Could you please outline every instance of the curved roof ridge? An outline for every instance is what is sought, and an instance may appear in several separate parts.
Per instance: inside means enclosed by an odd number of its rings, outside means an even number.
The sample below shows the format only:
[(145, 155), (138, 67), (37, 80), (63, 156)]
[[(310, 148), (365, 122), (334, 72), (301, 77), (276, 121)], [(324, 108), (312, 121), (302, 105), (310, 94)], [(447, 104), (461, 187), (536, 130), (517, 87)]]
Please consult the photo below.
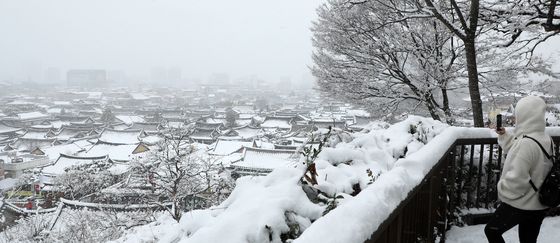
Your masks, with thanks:
[(75, 156), (62, 153), (60, 153), (60, 155), (59, 160), (62, 157), (66, 158), (77, 159), (89, 160), (96, 159), (108, 159), (109, 157), (108, 155), (98, 156)]

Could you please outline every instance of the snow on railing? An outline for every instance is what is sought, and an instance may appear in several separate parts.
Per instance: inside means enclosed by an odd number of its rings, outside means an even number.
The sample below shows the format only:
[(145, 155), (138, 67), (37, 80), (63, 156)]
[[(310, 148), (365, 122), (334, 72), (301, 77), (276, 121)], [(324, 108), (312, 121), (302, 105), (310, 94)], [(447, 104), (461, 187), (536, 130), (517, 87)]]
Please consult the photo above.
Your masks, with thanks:
[(113, 209), (128, 210), (143, 209), (152, 208), (171, 207), (173, 203), (153, 204), (114, 204), (94, 203), (84, 202), (60, 198), (60, 201), (67, 206), (79, 207), (95, 209)]
[(43, 209), (39, 208), (30, 210), (28, 209), (19, 207), (13, 203), (8, 201), (5, 201), (4, 204), (5, 208), (9, 210), (16, 213), (25, 215), (34, 214), (40, 214), (53, 212), (57, 209), (55, 208), (51, 208)]
[[(435, 166), (453, 151), (457, 139), (483, 139), (496, 138), (494, 131), (487, 128), (465, 128), (451, 127), (436, 137), (417, 152), (397, 161), (394, 167), (380, 176), (375, 183), (365, 189), (352, 200), (348, 201), (315, 222), (307, 229), (293, 242), (365, 242), (372, 237), (372, 233), (387, 227), (389, 219), (397, 208), (411, 199), (411, 192), (419, 192), (421, 184), (427, 181), (428, 176)], [(560, 136), (560, 128), (547, 128), (547, 133), (552, 136)]]

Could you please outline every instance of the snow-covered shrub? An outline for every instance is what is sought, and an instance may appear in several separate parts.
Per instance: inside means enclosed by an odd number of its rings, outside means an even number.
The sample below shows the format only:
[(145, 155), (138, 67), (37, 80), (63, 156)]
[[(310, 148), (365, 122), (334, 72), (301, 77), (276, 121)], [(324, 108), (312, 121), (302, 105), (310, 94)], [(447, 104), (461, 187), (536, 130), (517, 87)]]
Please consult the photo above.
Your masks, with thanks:
[(0, 233), (0, 242), (30, 242), (44, 240), (44, 231), (48, 229), (50, 222), (52, 218), (52, 214), (40, 214), (25, 218), (21, 218), (17, 220), (15, 225), (6, 229)]
[(81, 165), (77, 166), (73, 166), (67, 169), (66, 172), (58, 176), (54, 179), (54, 183), (59, 191), (63, 192), (65, 196), (74, 199), (78, 199), (86, 195), (97, 192), (116, 183), (121, 178), (110, 173), (108, 170), (113, 164), (106, 161), (95, 161), (94, 163)]
[[(373, 129), (366, 132), (354, 134), (349, 139), (324, 147), (315, 160), (317, 176), (317, 185), (302, 186), (301, 178), (307, 167), (303, 162), (296, 168), (284, 168), (275, 170), (267, 176), (243, 177), (237, 180), (236, 185), (231, 195), (220, 205), (204, 210), (194, 210), (183, 214), (179, 224), (167, 216), (162, 216), (155, 222), (129, 230), (118, 242), (158, 241), (163, 242), (284, 242), (297, 238), (315, 221), (337, 207), (353, 200), (355, 195), (368, 187), (376, 184), (378, 177), (391, 169), (399, 158), (413, 154), (448, 126), (431, 119), (411, 116), (404, 121), (384, 129)], [(316, 201), (309, 198), (309, 188), (318, 191)], [(415, 125), (415, 131), (411, 132), (410, 127)]]
[(106, 242), (121, 237), (126, 230), (132, 227), (145, 224), (154, 221), (154, 214), (148, 211), (138, 212), (118, 212), (105, 210), (97, 211), (91, 211), (86, 209), (76, 210), (68, 208), (64, 208), (53, 229), (50, 230), (51, 223), (56, 214), (51, 213), (32, 215), (25, 218), (19, 219), (15, 225), (8, 228), (4, 231), (0, 233), (0, 242)]

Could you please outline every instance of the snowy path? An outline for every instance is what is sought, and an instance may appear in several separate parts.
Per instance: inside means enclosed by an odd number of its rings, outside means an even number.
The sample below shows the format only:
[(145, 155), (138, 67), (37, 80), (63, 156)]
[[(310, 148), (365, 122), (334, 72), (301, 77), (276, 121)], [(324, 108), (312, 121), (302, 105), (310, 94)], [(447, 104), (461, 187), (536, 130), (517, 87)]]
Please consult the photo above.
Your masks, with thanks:
[[(456, 227), (447, 232), (447, 236), (446, 243), (480, 243), (487, 242), (486, 238), (484, 234), (484, 229), (485, 225), (474, 225), (476, 226), (460, 227), (462, 228)], [(541, 228), (540, 234), (538, 239), (538, 243), (555, 243), (559, 242), (558, 237), (560, 237), (560, 216), (549, 218), (545, 219)], [(517, 243), (519, 242), (517, 236), (517, 227), (516, 227), (509, 231), (504, 234), (504, 238), (506, 242)]]

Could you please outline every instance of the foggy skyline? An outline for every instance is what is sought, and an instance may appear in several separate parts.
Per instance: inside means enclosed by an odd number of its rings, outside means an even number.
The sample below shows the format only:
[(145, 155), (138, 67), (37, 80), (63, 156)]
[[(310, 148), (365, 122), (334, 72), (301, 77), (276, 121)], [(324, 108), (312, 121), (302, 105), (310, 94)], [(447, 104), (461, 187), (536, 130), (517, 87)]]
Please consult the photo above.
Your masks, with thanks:
[(311, 22), (316, 18), (315, 9), (325, 0), (295, 0), (273, 1), (251, 0), (230, 1), (226, 0), (208, 1), (178, 0), (101, 0), (91, 1), (57, 0), (46, 1), (36, 0), (24, 0), (18, 1), (0, 0), (0, 81), (20, 81), (25, 80), (40, 81), (48, 77), (60, 76), (62, 81), (69, 69), (100, 69), (124, 73), (128, 78), (148, 80), (153, 76), (154, 70), (168, 69), (175, 70), (179, 69), (184, 79), (205, 80), (217, 73), (227, 73), (232, 80), (244, 77), (256, 77), (273, 83), (289, 78), (294, 82), (312, 78), (307, 66), (311, 65)]

